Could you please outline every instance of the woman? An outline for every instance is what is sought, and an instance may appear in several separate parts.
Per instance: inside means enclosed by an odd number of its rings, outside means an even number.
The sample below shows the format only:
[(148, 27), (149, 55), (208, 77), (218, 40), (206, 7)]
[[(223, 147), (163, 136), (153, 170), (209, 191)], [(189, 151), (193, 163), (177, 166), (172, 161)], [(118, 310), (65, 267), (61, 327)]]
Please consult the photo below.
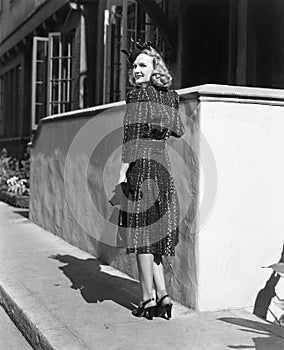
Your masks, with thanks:
[(126, 253), (136, 253), (142, 300), (136, 309), (131, 312), (136, 316), (144, 316), (150, 319), (154, 316), (165, 316), (169, 319), (171, 318), (172, 302), (166, 291), (162, 256), (174, 256), (175, 247), (178, 242), (178, 234), (179, 214), (177, 196), (171, 172), (169, 158), (165, 148), (165, 142), (170, 136), (181, 137), (184, 133), (184, 128), (179, 115), (179, 99), (177, 93), (169, 89), (172, 78), (160, 54), (148, 42), (142, 45), (138, 43), (138, 49), (129, 54), (125, 51), (132, 66), (130, 73), (130, 81), (136, 86), (126, 97), (126, 113), (124, 119), (124, 134), (122, 152), (122, 163), (120, 174), (119, 183), (128, 183), (130, 190), (127, 205), (127, 246)]

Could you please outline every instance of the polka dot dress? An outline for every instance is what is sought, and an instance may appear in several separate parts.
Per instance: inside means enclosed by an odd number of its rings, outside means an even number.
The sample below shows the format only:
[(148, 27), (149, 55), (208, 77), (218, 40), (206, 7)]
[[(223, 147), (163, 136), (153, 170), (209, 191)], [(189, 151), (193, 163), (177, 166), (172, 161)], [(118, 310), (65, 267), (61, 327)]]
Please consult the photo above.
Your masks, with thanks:
[(127, 95), (126, 104), (126, 113), (124, 119), (124, 134), (122, 152), (122, 163), (130, 163), (127, 173), (127, 181), (130, 186), (130, 190), (126, 207), (126, 229), (127, 253), (147, 254), (173, 256), (178, 242), (179, 224), (179, 209), (177, 195), (171, 171), (170, 162), (165, 146), (166, 141), (170, 136), (181, 137), (185, 132), (179, 113), (179, 98), (175, 91), (149, 84), (146, 88), (139, 87), (134, 89)]

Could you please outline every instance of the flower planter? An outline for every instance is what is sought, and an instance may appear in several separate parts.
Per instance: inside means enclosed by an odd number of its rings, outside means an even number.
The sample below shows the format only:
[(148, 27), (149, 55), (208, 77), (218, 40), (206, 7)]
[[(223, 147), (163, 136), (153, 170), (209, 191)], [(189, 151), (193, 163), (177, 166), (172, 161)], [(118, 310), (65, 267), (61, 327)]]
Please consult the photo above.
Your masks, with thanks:
[(16, 207), (25, 208), (29, 208), (29, 196), (23, 196), (10, 193), (6, 191), (0, 191), (0, 200), (5, 202)]

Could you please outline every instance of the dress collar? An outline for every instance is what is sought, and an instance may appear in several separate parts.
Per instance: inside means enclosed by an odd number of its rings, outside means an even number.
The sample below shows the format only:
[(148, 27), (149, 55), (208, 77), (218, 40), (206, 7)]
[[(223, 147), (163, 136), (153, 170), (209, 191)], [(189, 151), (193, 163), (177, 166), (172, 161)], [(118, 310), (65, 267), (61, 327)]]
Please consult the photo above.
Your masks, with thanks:
[(159, 86), (155, 84), (152, 83), (152, 82), (148, 82), (150, 83), (145, 87), (144, 87), (141, 85), (138, 84), (134, 87), (137, 89), (148, 89), (152, 87), (156, 90), (161, 91), (167, 91), (170, 89), (167, 87)]

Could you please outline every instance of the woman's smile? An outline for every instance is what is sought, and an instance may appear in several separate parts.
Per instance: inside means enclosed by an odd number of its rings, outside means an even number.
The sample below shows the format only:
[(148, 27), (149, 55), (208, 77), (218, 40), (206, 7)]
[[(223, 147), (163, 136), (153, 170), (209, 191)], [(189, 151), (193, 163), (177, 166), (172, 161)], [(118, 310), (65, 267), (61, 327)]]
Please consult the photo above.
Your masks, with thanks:
[(149, 82), (154, 69), (153, 64), (153, 58), (148, 55), (144, 54), (139, 54), (133, 64), (133, 76), (135, 80), (135, 83), (140, 84), (145, 84)]

